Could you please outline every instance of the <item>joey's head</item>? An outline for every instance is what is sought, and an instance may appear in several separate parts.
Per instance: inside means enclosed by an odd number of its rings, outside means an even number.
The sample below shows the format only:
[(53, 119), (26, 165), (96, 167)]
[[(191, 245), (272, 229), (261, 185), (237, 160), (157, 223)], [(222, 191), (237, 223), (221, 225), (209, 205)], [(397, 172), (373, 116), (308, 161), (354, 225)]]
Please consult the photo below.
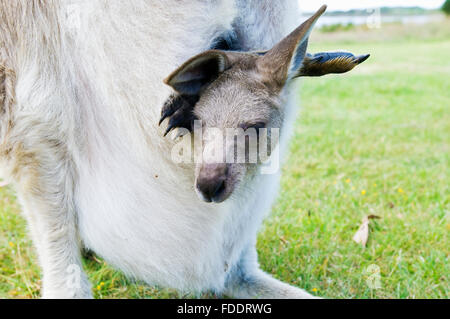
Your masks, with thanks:
[(283, 128), (284, 105), (281, 98), (284, 89), (293, 79), (304, 76), (319, 76), (331, 73), (343, 73), (349, 71), (368, 58), (368, 55), (356, 57), (352, 54), (343, 52), (321, 53), (312, 55), (307, 53), (308, 37), (316, 21), (326, 9), (324, 5), (320, 10), (267, 52), (241, 52), (210, 50), (193, 57), (184, 63), (164, 81), (178, 93), (174, 99), (178, 103), (166, 105), (162, 113), (162, 119), (170, 117), (168, 131), (176, 127), (183, 127), (193, 130), (194, 134), (201, 133), (201, 148), (202, 160), (196, 163), (195, 188), (200, 198), (207, 202), (221, 202), (229, 198), (239, 183), (254, 174), (263, 160), (276, 148), (278, 134)]

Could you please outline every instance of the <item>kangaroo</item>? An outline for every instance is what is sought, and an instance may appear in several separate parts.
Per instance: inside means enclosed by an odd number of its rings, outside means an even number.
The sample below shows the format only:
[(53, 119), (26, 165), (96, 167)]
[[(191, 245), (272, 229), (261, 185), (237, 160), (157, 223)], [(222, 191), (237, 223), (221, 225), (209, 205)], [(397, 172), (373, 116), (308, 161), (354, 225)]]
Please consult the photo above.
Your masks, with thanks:
[[(43, 298), (92, 298), (91, 286), (81, 264), (81, 251), (84, 247), (93, 251), (130, 277), (154, 285), (196, 293), (208, 291), (237, 298), (314, 298), (306, 291), (275, 279), (259, 268), (255, 246), (257, 232), (277, 193), (280, 171), (262, 174), (263, 161), (251, 162), (248, 147), (252, 142), (248, 131), (254, 130), (257, 150), (267, 149), (269, 159), (276, 153), (284, 157), (297, 106), (293, 97), (295, 78), (348, 72), (369, 57), (342, 52), (307, 54), (308, 37), (316, 21), (325, 10), (325, 6), (286, 37), (296, 12), (294, 1), (164, 1), (136, 0), (129, 2), (96, 0), (92, 1), (21, 1), (13, 2), (1, 0), (0, 5), (0, 165), (2, 176), (12, 182), (16, 189), (28, 222), (43, 273)], [(211, 155), (221, 150), (236, 155), (237, 143), (218, 143), (218, 139), (210, 137), (212, 128), (219, 132), (229, 129), (240, 129), (232, 142), (244, 136), (244, 162), (224, 162)], [(173, 155), (180, 143), (195, 140), (198, 132), (201, 136), (200, 146), (193, 146), (206, 156), (200, 161), (175, 162)], [(166, 137), (174, 128), (181, 132), (174, 141)], [(263, 140), (262, 135), (273, 136), (279, 129), (279, 139)]]

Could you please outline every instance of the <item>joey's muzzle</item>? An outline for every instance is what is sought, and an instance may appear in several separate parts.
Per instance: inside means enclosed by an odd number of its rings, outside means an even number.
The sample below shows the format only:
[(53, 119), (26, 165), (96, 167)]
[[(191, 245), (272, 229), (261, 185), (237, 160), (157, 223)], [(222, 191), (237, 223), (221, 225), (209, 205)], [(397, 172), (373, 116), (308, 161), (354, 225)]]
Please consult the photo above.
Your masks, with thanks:
[(200, 169), (196, 182), (196, 190), (200, 197), (206, 202), (211, 202), (220, 203), (226, 199), (226, 183), (227, 175), (228, 171), (227, 164), (223, 163), (217, 164), (204, 164)]

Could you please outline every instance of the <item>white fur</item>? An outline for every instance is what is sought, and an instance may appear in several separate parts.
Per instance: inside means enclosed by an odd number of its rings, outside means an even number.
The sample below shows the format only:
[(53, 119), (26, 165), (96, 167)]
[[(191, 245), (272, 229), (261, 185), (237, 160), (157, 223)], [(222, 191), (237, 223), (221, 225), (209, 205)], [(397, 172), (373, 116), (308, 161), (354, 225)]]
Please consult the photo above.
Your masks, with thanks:
[[(13, 174), (13, 163), (3, 159), (4, 174), (15, 181), (28, 219), (44, 273), (44, 297), (91, 297), (90, 286), (83, 272), (80, 287), (67, 288), (67, 268), (74, 264), (80, 266), (80, 241), (129, 276), (157, 285), (195, 292), (210, 290), (239, 297), (311, 297), (306, 292), (279, 282), (260, 271), (257, 264), (255, 247), (256, 235), (263, 218), (269, 212), (278, 187), (279, 175), (261, 175), (251, 182), (241, 185), (227, 201), (221, 204), (208, 204), (199, 200), (194, 189), (194, 165), (178, 165), (171, 162), (170, 151), (174, 142), (162, 136), (163, 130), (157, 125), (162, 105), (171, 92), (161, 81), (188, 58), (206, 49), (214, 38), (234, 25), (245, 38), (247, 49), (267, 49), (289, 32), (299, 21), (294, 1), (238, 1), (238, 6), (232, 1), (115, 1), (87, 0), (83, 1), (62, 1), (54, 6), (52, 13), (60, 31), (58, 36), (55, 26), (36, 21), (32, 27), (35, 33), (46, 33), (52, 44), (39, 42), (30, 34), (14, 60), (17, 79), (14, 119), (17, 126), (12, 130), (11, 139), (24, 142), (28, 151), (39, 160), (38, 172)], [(296, 118), (291, 113), (297, 106), (287, 102), (287, 125)], [(29, 186), (36, 174), (41, 189), (34, 193)], [(66, 17), (79, 11), (79, 26)], [(286, 146), (287, 134), (283, 138), (282, 145)], [(63, 144), (55, 147), (54, 140)]]

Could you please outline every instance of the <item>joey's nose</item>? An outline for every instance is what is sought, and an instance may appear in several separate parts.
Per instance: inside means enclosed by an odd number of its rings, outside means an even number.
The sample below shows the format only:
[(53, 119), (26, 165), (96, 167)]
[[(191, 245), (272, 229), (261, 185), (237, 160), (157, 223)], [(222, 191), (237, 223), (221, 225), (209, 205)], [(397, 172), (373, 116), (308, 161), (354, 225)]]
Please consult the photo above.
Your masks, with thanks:
[(200, 170), (196, 185), (197, 189), (201, 196), (204, 201), (209, 202), (222, 202), (226, 187), (226, 182), (227, 168), (226, 164), (205, 164)]

